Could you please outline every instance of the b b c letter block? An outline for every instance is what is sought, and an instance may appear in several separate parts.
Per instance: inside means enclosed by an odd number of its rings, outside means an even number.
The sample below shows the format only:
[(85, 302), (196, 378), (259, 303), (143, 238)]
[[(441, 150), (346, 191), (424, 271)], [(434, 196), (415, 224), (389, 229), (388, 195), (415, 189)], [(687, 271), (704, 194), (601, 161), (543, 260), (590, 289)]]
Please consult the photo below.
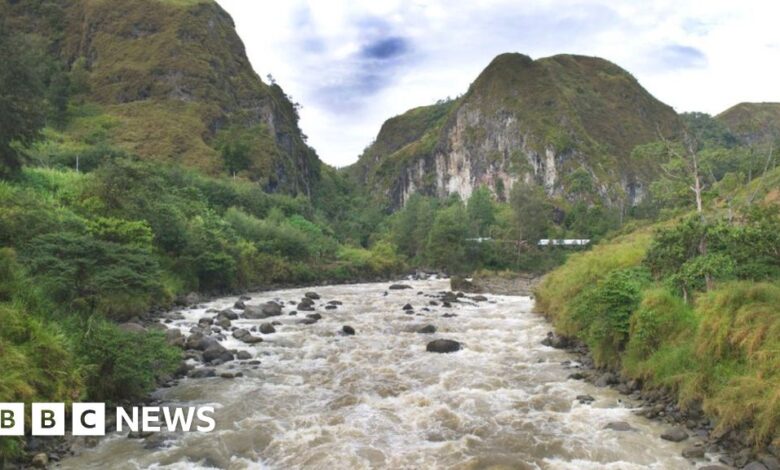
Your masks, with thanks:
[(73, 403), (72, 408), (72, 432), (74, 436), (101, 436), (105, 435), (105, 403)]
[(0, 436), (24, 436), (24, 403), (0, 403)]
[(65, 433), (65, 408), (64, 403), (33, 403), (31, 416), (32, 426), (32, 434), (38, 436), (63, 436)]

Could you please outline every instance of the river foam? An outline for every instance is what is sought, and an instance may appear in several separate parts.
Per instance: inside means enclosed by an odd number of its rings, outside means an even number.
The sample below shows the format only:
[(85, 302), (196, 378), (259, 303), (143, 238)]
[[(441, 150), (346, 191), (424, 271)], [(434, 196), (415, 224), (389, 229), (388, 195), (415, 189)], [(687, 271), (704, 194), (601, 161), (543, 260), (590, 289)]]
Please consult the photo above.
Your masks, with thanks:
[[(662, 429), (658, 424), (634, 415), (616, 392), (565, 378), (572, 372), (560, 363), (571, 358), (568, 354), (539, 344), (550, 327), (540, 315), (534, 314), (530, 297), (488, 296), (488, 302), (455, 303), (451, 308), (429, 305), (433, 295), (448, 288), (447, 280), (407, 281), (414, 289), (388, 291), (386, 283), (334, 286), (266, 292), (252, 295), (251, 305), (275, 299), (285, 302), (285, 315), (266, 320), (234, 320), (233, 325), (247, 329), (273, 319), (283, 323), (261, 343), (250, 346), (230, 337), (221, 342), (227, 348), (247, 351), (262, 362), (256, 366), (238, 360), (219, 366), (220, 371), (243, 372), (243, 378), (182, 379), (178, 384), (155, 394), (167, 404), (216, 405), (217, 430), (211, 433), (174, 434), (138, 440), (113, 435), (96, 446), (62, 462), (62, 468), (171, 469), (210, 468), (246, 469), (253, 468), (345, 468), (685, 469), (694, 467), (679, 455), (683, 446), (658, 439)], [(306, 291), (316, 291), (323, 297), (314, 303), (324, 318), (311, 326), (297, 323), (306, 311), (292, 317), (287, 314)], [(171, 325), (187, 333), (211, 307), (220, 310), (234, 305), (232, 296), (183, 312), (184, 318)], [(463, 350), (450, 354), (426, 353), (426, 342), (438, 338), (456, 339), (463, 344)], [(635, 431), (619, 432), (603, 428), (612, 421), (627, 421)], [(429, 323), (437, 326), (436, 334), (421, 334), (413, 331)], [(358, 333), (354, 336), (340, 335), (341, 325), (351, 325)], [(579, 403), (576, 397), (586, 393), (596, 398), (590, 405)], [(335, 310), (323, 309), (329, 299), (344, 302)], [(409, 302), (416, 313), (406, 315), (401, 308)], [(455, 313), (457, 317), (443, 318), (445, 312)]]

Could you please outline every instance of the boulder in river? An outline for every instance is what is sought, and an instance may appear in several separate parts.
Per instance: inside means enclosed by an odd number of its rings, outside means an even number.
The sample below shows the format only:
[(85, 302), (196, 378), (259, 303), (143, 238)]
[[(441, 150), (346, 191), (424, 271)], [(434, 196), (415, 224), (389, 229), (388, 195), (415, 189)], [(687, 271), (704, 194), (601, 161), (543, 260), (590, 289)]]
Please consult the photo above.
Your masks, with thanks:
[(604, 387), (618, 383), (618, 379), (613, 372), (606, 372), (599, 376), (594, 383), (595, 386), (600, 387)]
[(218, 315), (220, 316), (217, 316), (215, 321), (218, 326), (223, 329), (227, 329), (231, 327), (231, 320), (224, 316)]
[(233, 337), (240, 340), (244, 337), (251, 334), (247, 329), (240, 328), (233, 331), (232, 334)]
[(760, 462), (756, 461), (753, 461), (742, 467), (742, 470), (774, 470)]
[(239, 319), (239, 315), (235, 312), (230, 309), (226, 309), (221, 311), (220, 311), (217, 317), (220, 318), (226, 318), (232, 321)]
[(661, 439), (673, 442), (680, 442), (684, 440), (688, 439), (689, 436), (686, 430), (681, 427), (676, 427), (668, 430), (661, 434)]
[(697, 459), (704, 458), (705, 454), (705, 450), (703, 446), (699, 445), (693, 445), (686, 448), (682, 450), (681, 455), (688, 459)]
[(246, 306), (244, 312), (244, 316), (249, 319), (262, 319), (283, 314), (281, 305), (275, 302), (267, 302), (258, 306)]
[(261, 334), (271, 334), (276, 332), (274, 326), (270, 323), (265, 322), (260, 325), (259, 329)]
[(196, 369), (193, 369), (186, 375), (190, 378), (200, 378), (215, 377), (216, 373), (215, 369), (211, 368), (200, 368)]
[(317, 300), (320, 299), (320, 295), (318, 293), (314, 292), (307, 292), (303, 295), (305, 295), (305, 297), (313, 300)]
[(355, 335), (355, 331), (354, 328), (348, 325), (344, 325), (342, 328), (342, 333), (345, 335)]
[(413, 306), (410, 304), (408, 303), (404, 305), (402, 309), (406, 311), (413, 310)]
[(417, 330), (417, 333), (427, 334), (431, 334), (435, 333), (437, 329), (434, 325), (429, 324), (422, 327)]
[(218, 344), (217, 340), (214, 338), (206, 336), (199, 332), (191, 334), (187, 339), (186, 344), (186, 349), (192, 349), (200, 351), (204, 351), (214, 344)]
[(589, 395), (585, 394), (586, 395), (579, 395), (575, 398), (582, 404), (587, 404), (591, 403), (596, 400), (595, 399), (595, 398)]
[(306, 317), (312, 319), (316, 320), (320, 320), (322, 318), (321, 314), (317, 313), (313, 313), (315, 314), (307, 314)]
[(238, 351), (236, 357), (237, 359), (242, 360), (248, 360), (252, 358), (252, 354), (247, 351)]
[(263, 341), (262, 338), (252, 335), (248, 330), (244, 329), (237, 329), (232, 332), (233, 337), (245, 343), (249, 344), (253, 344), (258, 343)]
[(558, 349), (564, 349), (569, 347), (571, 343), (569, 339), (563, 336), (558, 335), (551, 331), (547, 333), (547, 335), (541, 342), (541, 344), (550, 347)]
[(245, 301), (239, 300), (235, 302), (233, 308), (240, 310), (244, 310), (246, 306), (244, 302)]
[(389, 286), (390, 291), (391, 290), (398, 290), (411, 289), (412, 287), (408, 285), (404, 284), (393, 284)]
[(328, 305), (336, 305), (336, 306), (344, 304), (341, 301), (337, 300), (332, 300), (328, 302), (327, 301)]
[(314, 311), (315, 309), (312, 304), (304, 303), (302, 302), (297, 305), (297, 310), (302, 311)]
[(610, 429), (610, 430), (623, 432), (628, 431), (633, 431), (634, 429), (630, 424), (624, 421), (617, 421), (615, 422), (611, 422), (606, 425), (604, 429)]
[(334, 310), (338, 308), (338, 306), (337, 305), (333, 305), (329, 304), (325, 306), (326, 311), (327, 310)]
[(225, 348), (219, 343), (214, 343), (206, 349), (203, 353), (203, 360), (206, 362), (213, 362), (218, 360), (221, 362), (227, 362), (233, 360), (233, 354)]
[(455, 352), (461, 349), (461, 344), (455, 340), (445, 339), (438, 339), (428, 343), (426, 347), (426, 351), (430, 352), (441, 353), (448, 353)]
[(471, 298), (471, 299), (477, 302), (483, 302), (488, 300), (487, 297), (486, 297), (482, 295), (477, 295), (472, 297)]

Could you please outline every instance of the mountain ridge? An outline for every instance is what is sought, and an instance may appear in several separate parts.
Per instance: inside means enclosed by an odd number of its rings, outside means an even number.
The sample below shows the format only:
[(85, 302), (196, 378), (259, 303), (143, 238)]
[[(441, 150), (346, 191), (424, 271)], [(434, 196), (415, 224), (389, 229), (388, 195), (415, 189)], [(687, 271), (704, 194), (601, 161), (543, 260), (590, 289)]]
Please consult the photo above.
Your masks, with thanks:
[[(570, 197), (565, 178), (582, 168), (592, 181), (597, 197), (615, 205), (622, 196), (630, 205), (641, 200), (646, 180), (640, 173), (645, 170), (634, 165), (628, 157), (635, 145), (657, 140), (659, 133), (672, 138), (679, 132), (679, 118), (672, 108), (655, 99), (627, 72), (609, 61), (594, 57), (563, 54), (534, 60), (524, 54), (508, 53), (495, 57), (472, 84), (464, 95), (453, 101), (416, 109), (436, 114), (445, 111), (447, 116), (431, 121), (422, 120), (425, 128), (416, 132), (420, 137), (401, 148), (386, 147), (389, 131), (405, 126), (411, 111), (395, 117), (384, 124), (376, 140), (347, 172), (364, 184), (377, 183), (392, 207), (398, 208), (416, 191), (443, 197), (454, 191), (466, 198), (478, 185), (487, 185), (500, 200), (517, 180), (542, 185), (550, 197)], [(401, 171), (395, 179), (388, 166)], [(610, 195), (618, 190), (626, 194), (620, 196)]]

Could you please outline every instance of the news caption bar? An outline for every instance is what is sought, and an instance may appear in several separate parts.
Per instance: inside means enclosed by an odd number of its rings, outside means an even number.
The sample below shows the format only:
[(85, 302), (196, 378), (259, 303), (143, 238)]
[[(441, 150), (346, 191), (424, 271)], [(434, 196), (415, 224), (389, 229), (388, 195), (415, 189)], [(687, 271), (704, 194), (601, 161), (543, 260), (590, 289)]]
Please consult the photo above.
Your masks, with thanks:
[[(194, 430), (201, 432), (209, 432), (215, 430), (214, 406), (201, 406), (199, 407), (133, 407), (126, 409), (122, 407), (116, 407), (116, 432), (122, 432), (126, 429), (135, 432), (183, 431), (188, 432)], [(73, 436), (101, 436), (106, 434), (106, 407), (104, 403), (73, 403), (71, 409), (70, 429)], [(32, 403), (30, 418), (32, 436), (64, 436), (66, 431), (66, 415), (64, 403)], [(25, 436), (25, 403), (0, 403), (0, 436)]]

